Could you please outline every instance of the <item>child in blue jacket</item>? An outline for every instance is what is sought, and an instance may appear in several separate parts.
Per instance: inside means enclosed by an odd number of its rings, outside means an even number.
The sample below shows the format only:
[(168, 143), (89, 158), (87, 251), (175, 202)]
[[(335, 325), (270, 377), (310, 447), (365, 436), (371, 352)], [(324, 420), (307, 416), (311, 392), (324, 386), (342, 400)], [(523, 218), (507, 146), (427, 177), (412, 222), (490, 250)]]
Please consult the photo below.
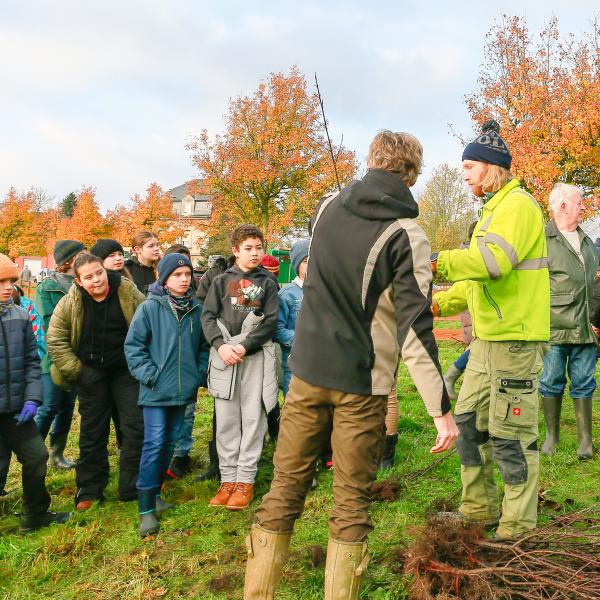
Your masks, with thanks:
[(125, 343), (125, 353), (131, 374), (140, 382), (139, 404), (144, 412), (144, 441), (137, 484), (140, 521), (140, 536), (155, 535), (160, 530), (156, 514), (173, 507), (161, 499), (160, 490), (164, 474), (170, 463), (187, 405), (196, 401), (198, 387), (205, 385), (209, 349), (204, 337), (200, 320), (201, 306), (191, 293), (193, 270), (189, 257), (178, 253), (165, 255), (158, 265), (158, 281), (150, 286), (148, 298), (135, 313)]

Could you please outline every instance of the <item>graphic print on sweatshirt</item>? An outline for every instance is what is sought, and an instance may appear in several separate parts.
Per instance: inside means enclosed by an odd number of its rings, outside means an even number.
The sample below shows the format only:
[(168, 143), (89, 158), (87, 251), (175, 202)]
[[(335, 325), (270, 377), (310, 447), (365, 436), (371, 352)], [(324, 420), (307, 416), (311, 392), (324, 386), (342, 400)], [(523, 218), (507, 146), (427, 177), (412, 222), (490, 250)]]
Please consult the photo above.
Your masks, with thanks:
[(249, 279), (242, 277), (242, 278), (230, 280), (227, 285), (227, 290), (233, 309), (241, 311), (250, 312), (255, 309), (261, 307), (263, 298), (265, 294), (265, 290), (261, 287)]

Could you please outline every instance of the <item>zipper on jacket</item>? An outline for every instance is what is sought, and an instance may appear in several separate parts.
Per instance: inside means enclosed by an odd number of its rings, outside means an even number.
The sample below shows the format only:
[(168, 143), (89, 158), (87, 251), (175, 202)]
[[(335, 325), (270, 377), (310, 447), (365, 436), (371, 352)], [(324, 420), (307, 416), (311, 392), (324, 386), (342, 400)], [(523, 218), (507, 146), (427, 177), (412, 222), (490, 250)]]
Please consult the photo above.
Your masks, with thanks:
[(489, 303), (495, 310), (500, 321), (503, 317), (499, 306), (493, 298), (490, 293), (486, 285), (487, 284), (483, 284), (483, 288), (484, 294)]
[(7, 406), (10, 411), (11, 403), (11, 381), (10, 358), (8, 341), (4, 321), (0, 315), (0, 323), (2, 330), (4, 344), (5, 348), (6, 376), (7, 403)]

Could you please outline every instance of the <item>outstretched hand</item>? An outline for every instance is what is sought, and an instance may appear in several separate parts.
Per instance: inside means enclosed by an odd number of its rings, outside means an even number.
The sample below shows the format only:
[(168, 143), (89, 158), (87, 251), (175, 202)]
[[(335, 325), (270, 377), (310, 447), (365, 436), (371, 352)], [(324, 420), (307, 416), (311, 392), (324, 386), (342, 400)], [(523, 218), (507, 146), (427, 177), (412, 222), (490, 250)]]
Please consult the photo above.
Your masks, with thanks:
[(435, 445), (430, 450), (431, 453), (440, 453), (452, 448), (460, 434), (459, 430), (455, 423), (450, 411), (445, 414), (445, 415), (433, 418), (436, 429), (438, 433)]

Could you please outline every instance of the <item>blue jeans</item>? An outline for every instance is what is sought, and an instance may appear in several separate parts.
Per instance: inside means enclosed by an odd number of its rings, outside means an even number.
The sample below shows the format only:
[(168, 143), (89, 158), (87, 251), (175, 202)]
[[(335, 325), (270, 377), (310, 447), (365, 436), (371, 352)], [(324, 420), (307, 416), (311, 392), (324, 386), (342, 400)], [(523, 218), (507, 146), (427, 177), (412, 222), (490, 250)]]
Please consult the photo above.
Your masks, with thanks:
[(51, 435), (58, 435), (68, 433), (70, 429), (73, 415), (76, 395), (76, 391), (66, 391), (53, 383), (50, 374), (42, 374), (43, 398), (43, 405), (39, 408), (35, 419), (35, 423), (43, 439), (47, 437), (52, 425)]
[(470, 350), (466, 350), (458, 357), (454, 363), (454, 365), (458, 370), (463, 371), (466, 369), (470, 354)]
[(137, 483), (137, 490), (159, 490), (165, 473), (171, 461), (176, 441), (180, 433), (180, 429), (183, 422), (186, 409), (186, 405), (180, 406), (154, 407), (143, 406), (144, 424), (144, 439)]
[(290, 349), (282, 347), (282, 361), (283, 377), (282, 388), (284, 399), (287, 395), (292, 375), (290, 368), (288, 366), (288, 362), (290, 353)]
[(563, 345), (551, 345), (544, 359), (544, 369), (539, 384), (540, 394), (545, 397), (561, 397), (566, 387), (567, 381), (566, 374), (567, 372), (570, 380), (569, 392), (572, 398), (591, 398), (596, 388), (595, 374), (596, 362), (596, 344), (573, 345), (565, 344)]
[(180, 457), (189, 456), (193, 447), (193, 430), (195, 419), (196, 400), (194, 402), (186, 405), (184, 417), (180, 429), (179, 435), (176, 441), (174, 452), (174, 457)]

